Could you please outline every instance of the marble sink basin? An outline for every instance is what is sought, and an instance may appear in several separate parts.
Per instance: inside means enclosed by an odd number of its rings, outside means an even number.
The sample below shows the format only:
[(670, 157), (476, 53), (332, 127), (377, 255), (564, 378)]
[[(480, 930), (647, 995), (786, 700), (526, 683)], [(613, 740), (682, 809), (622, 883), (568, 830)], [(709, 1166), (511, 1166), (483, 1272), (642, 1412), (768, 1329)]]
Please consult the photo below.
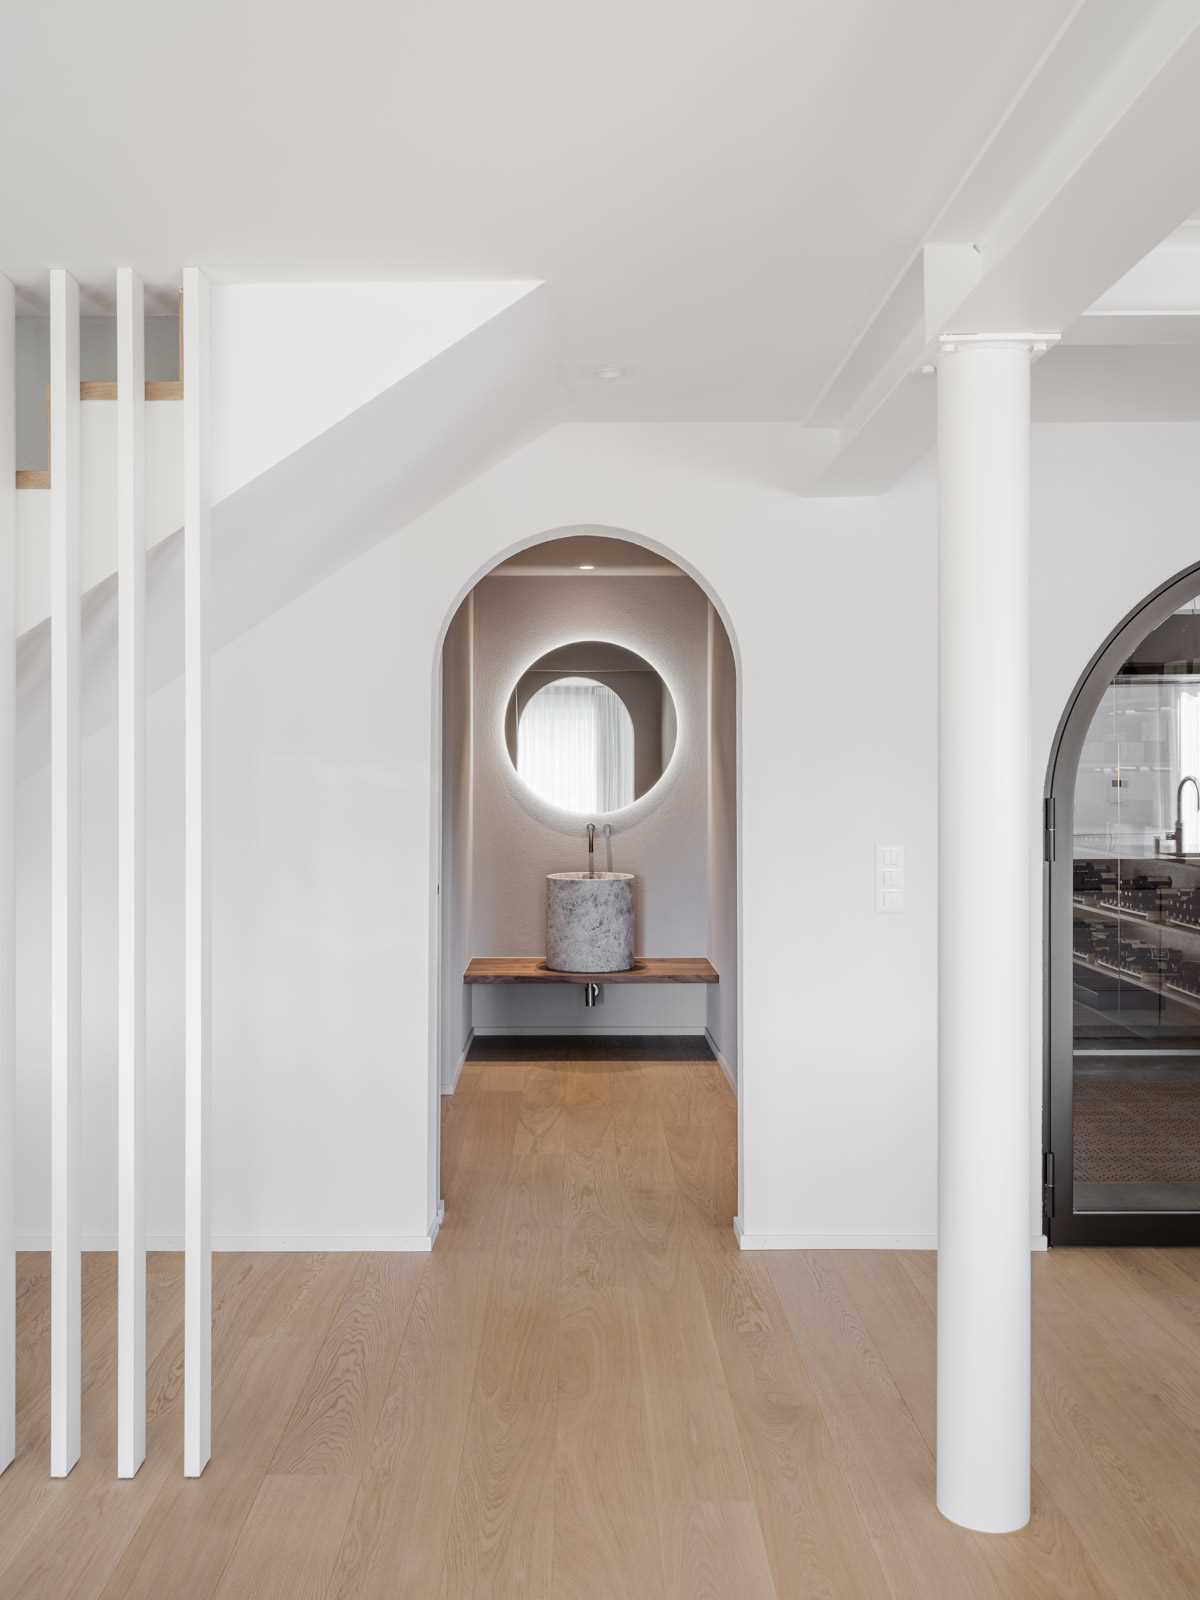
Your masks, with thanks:
[(546, 927), (546, 966), (553, 971), (592, 973), (627, 971), (634, 969), (634, 915), (633, 892), (634, 874), (598, 871), (593, 875), (581, 871), (552, 873), (547, 876)]

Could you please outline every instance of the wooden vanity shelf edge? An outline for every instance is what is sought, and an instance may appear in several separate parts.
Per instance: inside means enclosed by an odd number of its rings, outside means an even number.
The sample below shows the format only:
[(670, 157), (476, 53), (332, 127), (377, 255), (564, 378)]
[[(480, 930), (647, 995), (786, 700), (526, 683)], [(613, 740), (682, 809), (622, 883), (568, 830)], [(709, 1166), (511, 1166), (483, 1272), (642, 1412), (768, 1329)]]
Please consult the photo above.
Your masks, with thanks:
[(571, 973), (552, 971), (546, 968), (542, 956), (473, 958), (464, 973), (464, 983), (469, 985), (507, 983), (538, 984), (588, 983), (607, 984), (660, 984), (664, 983), (717, 984), (719, 976), (709, 960), (702, 957), (638, 958), (639, 965), (632, 970), (608, 973)]

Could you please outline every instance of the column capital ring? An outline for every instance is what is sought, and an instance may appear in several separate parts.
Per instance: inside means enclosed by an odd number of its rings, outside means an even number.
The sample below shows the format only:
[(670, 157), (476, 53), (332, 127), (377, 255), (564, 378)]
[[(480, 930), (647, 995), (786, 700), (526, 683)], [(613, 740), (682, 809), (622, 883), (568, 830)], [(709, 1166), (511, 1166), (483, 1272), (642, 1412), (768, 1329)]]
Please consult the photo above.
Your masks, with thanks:
[(1060, 342), (1061, 334), (1056, 331), (1018, 331), (1014, 332), (992, 332), (948, 333), (938, 336), (938, 345), (940, 354), (952, 354), (961, 349), (984, 348), (1018, 348), (1027, 350), (1036, 357)]

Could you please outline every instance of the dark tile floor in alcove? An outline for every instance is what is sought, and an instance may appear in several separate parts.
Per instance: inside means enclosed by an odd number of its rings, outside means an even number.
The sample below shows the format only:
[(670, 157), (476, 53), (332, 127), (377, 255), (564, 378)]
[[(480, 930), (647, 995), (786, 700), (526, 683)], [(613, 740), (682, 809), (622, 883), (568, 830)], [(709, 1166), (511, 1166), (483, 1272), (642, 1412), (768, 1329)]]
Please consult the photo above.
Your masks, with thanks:
[(540, 1035), (475, 1038), (467, 1058), (468, 1062), (589, 1061), (609, 1063), (615, 1061), (690, 1061), (715, 1059), (704, 1035), (616, 1035), (610, 1036)]

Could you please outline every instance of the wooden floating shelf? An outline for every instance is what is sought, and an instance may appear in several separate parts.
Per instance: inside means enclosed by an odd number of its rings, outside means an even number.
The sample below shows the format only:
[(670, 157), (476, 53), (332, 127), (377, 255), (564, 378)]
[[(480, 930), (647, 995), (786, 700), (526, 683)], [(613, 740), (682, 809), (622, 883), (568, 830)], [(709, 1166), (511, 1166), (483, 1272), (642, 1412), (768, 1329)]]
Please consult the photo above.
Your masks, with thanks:
[(550, 984), (717, 984), (720, 976), (707, 958), (639, 958), (637, 966), (632, 970), (607, 973), (572, 973), (549, 970), (542, 957), (472, 958), (464, 975), (465, 984), (492, 984), (509, 983), (543, 985)]
[(48, 490), (50, 486), (50, 475), (48, 470), (36, 469), (17, 469), (15, 473), (15, 487), (19, 490), (33, 489)]

